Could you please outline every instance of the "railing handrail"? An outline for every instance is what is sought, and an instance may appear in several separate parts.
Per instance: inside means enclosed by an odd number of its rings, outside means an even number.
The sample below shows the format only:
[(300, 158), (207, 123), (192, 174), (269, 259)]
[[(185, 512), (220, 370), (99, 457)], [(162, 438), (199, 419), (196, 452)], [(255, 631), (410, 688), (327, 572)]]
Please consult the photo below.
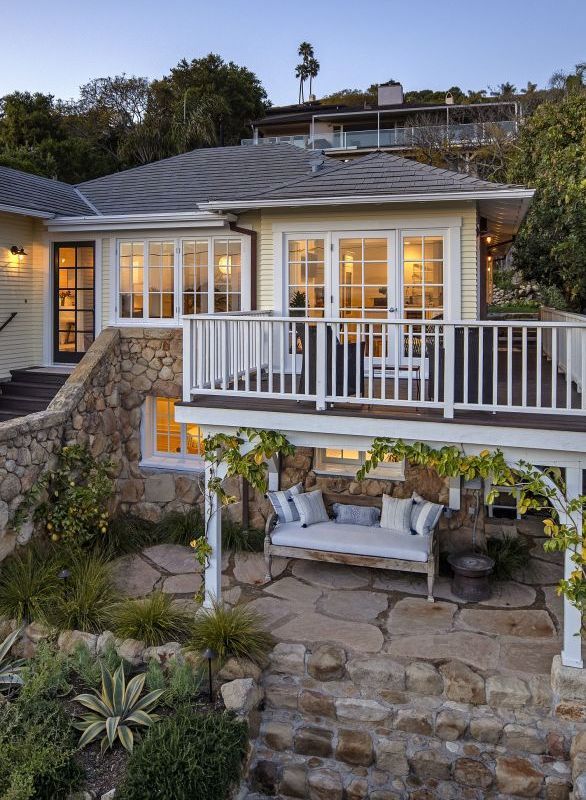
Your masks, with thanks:
[[(570, 320), (582, 321), (586, 324), (586, 315), (575, 312), (557, 309), (549, 306), (540, 306), (540, 314), (545, 312), (565, 317)], [(540, 320), (549, 323), (552, 323), (556, 320)]]
[(16, 316), (17, 316), (18, 312), (11, 312), (9, 316), (0, 326), (0, 332), (4, 330), (12, 321)]
[(183, 315), (182, 320), (202, 320), (239, 321), (256, 320), (260, 317), (265, 317), (275, 322), (289, 322), (299, 324), (371, 324), (378, 325), (382, 324), (422, 326), (429, 327), (448, 327), (499, 328), (541, 328), (545, 329), (558, 328), (586, 328), (586, 316), (581, 323), (552, 321), (522, 320), (493, 321), (479, 320), (445, 320), (405, 319), (374, 318), (334, 317), (319, 317), (275, 316), (268, 312), (240, 312), (234, 313), (226, 312), (207, 314)]

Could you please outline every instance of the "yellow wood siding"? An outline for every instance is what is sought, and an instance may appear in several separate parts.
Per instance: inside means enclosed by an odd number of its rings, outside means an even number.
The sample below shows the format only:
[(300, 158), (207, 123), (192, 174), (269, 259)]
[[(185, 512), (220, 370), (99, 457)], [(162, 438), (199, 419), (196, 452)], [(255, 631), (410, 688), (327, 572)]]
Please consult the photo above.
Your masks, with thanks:
[(462, 203), (414, 204), (378, 206), (359, 205), (342, 207), (276, 210), (262, 210), (261, 233), (259, 247), (258, 304), (260, 309), (272, 309), (274, 305), (274, 280), (275, 262), (273, 232), (273, 225), (297, 224), (306, 222), (314, 224), (323, 222), (323, 229), (328, 230), (328, 223), (342, 224), (350, 230), (359, 230), (364, 223), (376, 221), (383, 230), (402, 226), (400, 221), (417, 219), (426, 223), (430, 228), (434, 228), (434, 219), (450, 217), (460, 217), (462, 221), (461, 234), (461, 290), (462, 318), (477, 319), (478, 312), (476, 234), (476, 207), (473, 201)]
[[(7, 377), (10, 369), (41, 365), (43, 358), (43, 333), (45, 300), (46, 250), (41, 241), (40, 223), (29, 217), (0, 213), (0, 326), (14, 312), (18, 313), (10, 324), (0, 332), (0, 377)], [(13, 244), (24, 248), (28, 255), (20, 259), (11, 255), (10, 248)]]
[[(101, 241), (102, 247), (102, 260), (101, 258), (102, 272), (101, 285), (102, 309), (101, 320), (102, 328), (108, 327), (110, 323), (111, 313), (111, 289), (113, 277), (111, 274), (110, 255), (110, 247), (111, 243), (109, 238), (104, 237)], [(96, 295), (101, 289), (96, 285)]]

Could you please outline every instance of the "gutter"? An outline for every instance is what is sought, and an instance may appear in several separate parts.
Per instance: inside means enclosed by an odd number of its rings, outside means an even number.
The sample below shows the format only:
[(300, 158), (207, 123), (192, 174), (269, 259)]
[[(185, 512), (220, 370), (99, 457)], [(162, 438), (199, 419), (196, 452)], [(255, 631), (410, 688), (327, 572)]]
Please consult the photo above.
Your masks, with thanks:
[(229, 224), (230, 230), (250, 237), (251, 253), (251, 309), (256, 311), (257, 297), (257, 232), (251, 229), (240, 227), (230, 220)]
[(0, 212), (10, 213), (29, 216), (44, 219), (52, 219), (55, 215), (49, 212), (45, 212), (37, 210), (4, 204), (0, 204)]
[(148, 214), (135, 213), (131, 214), (94, 215), (74, 217), (53, 217), (50, 222), (46, 223), (49, 231), (86, 230), (124, 230), (140, 228), (174, 228), (197, 227), (225, 227), (226, 223), (236, 219), (235, 215), (231, 214), (216, 213), (210, 210)]
[(531, 199), (534, 194), (534, 189), (509, 189), (501, 190), (458, 191), (439, 193), (424, 193), (397, 195), (377, 195), (367, 196), (353, 195), (341, 197), (307, 197), (271, 200), (214, 201), (200, 204), (200, 208), (212, 210), (249, 210), (263, 208), (272, 208), (306, 206), (322, 206), (360, 204), (385, 204), (456, 201), (469, 200), (492, 200)]

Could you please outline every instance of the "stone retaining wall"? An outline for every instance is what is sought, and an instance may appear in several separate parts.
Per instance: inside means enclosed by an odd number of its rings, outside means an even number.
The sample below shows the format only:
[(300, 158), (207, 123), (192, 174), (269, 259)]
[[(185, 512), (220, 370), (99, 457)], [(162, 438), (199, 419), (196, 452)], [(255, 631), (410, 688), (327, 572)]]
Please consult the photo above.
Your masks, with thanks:
[[(572, 777), (570, 750), (573, 736), (586, 726), (556, 718), (552, 712), (553, 697), (547, 676), (534, 676), (528, 681), (512, 675), (485, 676), (456, 660), (436, 665), (425, 662), (400, 663), (385, 655), (361, 657), (329, 644), (309, 650), (302, 644), (279, 644), (272, 653), (270, 665), (261, 681), (267, 699), (249, 779), (251, 795), (337, 800), (433, 800), (480, 800), (490, 798), (531, 797), (564, 800), (570, 796)], [(582, 734), (574, 740), (574, 770), (579, 769)]]

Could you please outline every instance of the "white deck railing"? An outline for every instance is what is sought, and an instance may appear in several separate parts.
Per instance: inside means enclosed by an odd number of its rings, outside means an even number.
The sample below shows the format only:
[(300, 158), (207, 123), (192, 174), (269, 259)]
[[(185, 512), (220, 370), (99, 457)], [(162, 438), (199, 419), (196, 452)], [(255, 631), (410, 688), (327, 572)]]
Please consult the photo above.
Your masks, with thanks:
[[(543, 343), (544, 351), (548, 358), (556, 362), (560, 372), (570, 375), (572, 380), (576, 385), (578, 391), (582, 391), (584, 372), (584, 366), (583, 361), (586, 354), (582, 345), (582, 328), (572, 328), (572, 333), (566, 338), (554, 343), (548, 333), (544, 338)], [(540, 312), (540, 320), (544, 322), (562, 322), (570, 324), (586, 325), (586, 316), (571, 312), (562, 311), (549, 307), (541, 307)]]
[(435, 321), (351, 319), (316, 319), (276, 316), (261, 312), (237, 314), (199, 315), (184, 318), (184, 400), (189, 401), (196, 395), (284, 399), (312, 402), (319, 411), (333, 404), (348, 404), (442, 409), (445, 417), (453, 417), (455, 410), (498, 411), (549, 414), (586, 415), (586, 394), (580, 390), (586, 379), (586, 320), (575, 321), (453, 322)]

